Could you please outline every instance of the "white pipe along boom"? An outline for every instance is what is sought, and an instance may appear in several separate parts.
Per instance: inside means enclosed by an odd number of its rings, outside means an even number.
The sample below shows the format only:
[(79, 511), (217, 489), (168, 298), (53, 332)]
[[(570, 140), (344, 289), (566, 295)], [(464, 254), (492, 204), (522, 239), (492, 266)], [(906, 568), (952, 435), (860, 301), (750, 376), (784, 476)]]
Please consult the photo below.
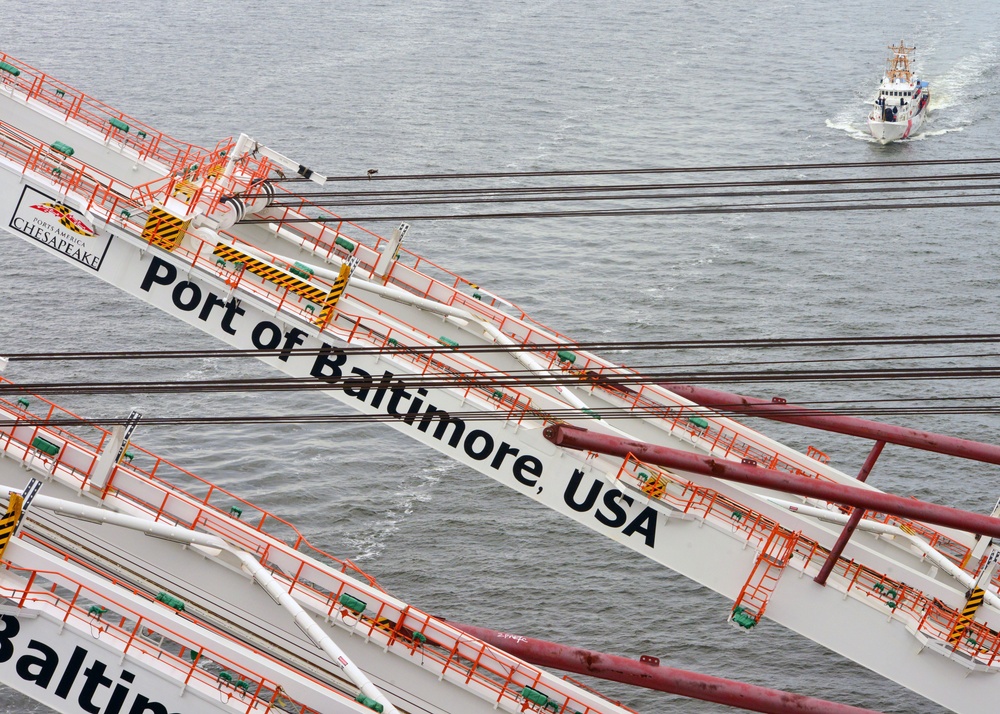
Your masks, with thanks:
[(275, 580), (269, 571), (260, 564), (253, 556), (241, 551), (233, 551), (240, 559), (245, 570), (250, 573), (254, 581), (293, 616), (295, 624), (342, 669), (347, 677), (359, 688), (362, 693), (383, 706), (383, 711), (387, 714), (400, 714), (397, 710), (380, 691), (317, 624), (311, 617)]
[[(236, 556), (256, 583), (293, 616), (295, 624), (342, 669), (347, 677), (367, 696), (382, 705), (385, 714), (400, 714), (387, 699), (292, 597), (252, 555), (237, 549), (217, 536), (151, 521), (145, 518), (123, 514), (105, 509), (75, 503), (61, 499), (36, 494), (31, 503), (31, 509), (39, 508), (66, 516), (100, 524), (115, 525), (136, 530), (148, 535), (187, 544), (213, 549), (216, 555), (225, 550)], [(19, 491), (15, 488), (0, 485), (0, 493)]]

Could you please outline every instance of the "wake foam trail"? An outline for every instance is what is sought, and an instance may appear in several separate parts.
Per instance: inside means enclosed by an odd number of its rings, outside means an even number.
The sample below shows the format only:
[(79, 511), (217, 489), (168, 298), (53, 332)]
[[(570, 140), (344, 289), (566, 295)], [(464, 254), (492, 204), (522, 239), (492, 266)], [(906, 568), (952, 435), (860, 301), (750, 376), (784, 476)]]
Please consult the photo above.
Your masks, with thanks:
[(873, 143), (877, 143), (876, 139), (871, 135), (866, 126), (860, 127), (853, 124), (848, 120), (842, 114), (834, 119), (826, 119), (825, 123), (828, 128), (839, 130), (844, 132), (854, 139)]
[(991, 79), (995, 81), (1000, 64), (1000, 46), (995, 39), (985, 43), (980, 49), (958, 61), (950, 70), (939, 76), (931, 79), (932, 96), (930, 106), (931, 111), (966, 106), (988, 94), (994, 94), (996, 89), (994, 84), (993, 92), (989, 92)]
[(931, 98), (926, 130), (915, 138), (924, 138), (950, 132), (961, 131), (967, 126), (976, 124), (995, 113), (995, 98), (1000, 92), (1000, 84), (996, 81), (1000, 68), (1000, 42), (992, 38), (970, 54), (958, 60), (952, 68), (937, 76), (930, 76)]
[[(948, 133), (964, 131), (965, 126), (954, 126), (952, 127), (944, 128), (927, 131), (921, 131), (920, 133), (910, 136), (906, 141), (920, 141), (932, 137), (943, 135)], [(928, 116), (928, 119), (924, 126), (926, 126), (932, 123), (930, 116)]]
[(385, 510), (368, 522), (356, 536), (346, 539), (356, 550), (355, 563), (379, 558), (391, 537), (397, 532), (402, 521), (412, 514), (417, 503), (427, 502), (431, 500), (434, 486), (440, 481), (442, 477), (458, 465), (445, 464), (436, 466), (424, 471), (417, 469), (403, 477), (399, 482), (397, 490), (388, 494), (383, 500), (386, 506)]

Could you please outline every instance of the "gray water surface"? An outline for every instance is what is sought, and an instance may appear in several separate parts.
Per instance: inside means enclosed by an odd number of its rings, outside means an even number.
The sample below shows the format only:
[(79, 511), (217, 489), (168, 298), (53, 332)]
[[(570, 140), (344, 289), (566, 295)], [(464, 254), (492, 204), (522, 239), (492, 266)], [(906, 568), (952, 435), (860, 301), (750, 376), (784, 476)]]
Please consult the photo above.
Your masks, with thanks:
[[(463, 172), (937, 159), (999, 155), (1000, 5), (990, 0), (949, 3), (916, 0), (896, 9), (871, 2), (573, 2), (198, 2), (94, 3), (81, 0), (0, 0), (0, 49), (175, 137), (207, 146), (242, 131), (327, 175)], [(447, 618), (633, 657), (654, 654), (666, 664), (890, 712), (938, 712), (942, 709), (768, 621), (747, 634), (726, 624), (731, 603), (380, 425), (144, 428), (135, 441), (295, 522), (317, 547), (361, 563), (392, 593)], [(522, 306), (539, 321), (579, 340), (645, 340), (997, 332), (996, 276), (1000, 271), (995, 209), (412, 223), (408, 247)], [(3, 352), (218, 348), (219, 343), (4, 234), (0, 324)], [(871, 478), (881, 489), (986, 512), (1000, 494), (998, 470), (889, 447)], [(902, 38), (917, 45), (917, 66), (934, 90), (930, 118), (914, 141), (882, 147), (866, 139), (863, 120), (884, 66), (887, 45)], [(86, 417), (123, 416), (135, 407), (147, 415), (343, 413), (344, 408), (313, 394), (75, 396), (57, 400)], [(270, 374), (256, 362), (194, 360), (177, 363), (21, 363), (7, 372), (14, 381), (216, 378)], [(989, 382), (730, 385), (759, 397), (779, 393), (793, 401), (994, 393)], [(830, 349), (777, 354), (745, 350), (621, 355), (628, 364), (740, 363), (768, 359), (819, 359), (854, 355)], [(870, 444), (769, 423), (760, 427), (800, 449), (814, 443), (850, 474), (858, 469)], [(731, 711), (714, 705), (600, 682), (599, 689), (644, 713)], [(906, 425), (1000, 444), (1000, 420), (982, 416), (907, 417)], [(9, 713), (44, 710), (8, 689), (0, 699)], [(962, 365), (962, 354), (989, 349), (937, 348)], [(915, 355), (883, 347), (860, 356)]]

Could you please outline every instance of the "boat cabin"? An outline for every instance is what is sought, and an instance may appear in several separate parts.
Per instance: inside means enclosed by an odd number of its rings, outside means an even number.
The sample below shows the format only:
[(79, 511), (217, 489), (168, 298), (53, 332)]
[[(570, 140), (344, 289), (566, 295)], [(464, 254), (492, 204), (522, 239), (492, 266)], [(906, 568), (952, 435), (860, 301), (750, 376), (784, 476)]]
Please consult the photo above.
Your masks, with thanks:
[(910, 56), (916, 47), (908, 47), (901, 41), (898, 45), (889, 47), (891, 53), (873, 110), (869, 118), (870, 121), (891, 123), (909, 121), (918, 115), (925, 106), (928, 98), (928, 83), (914, 77), (910, 67)]

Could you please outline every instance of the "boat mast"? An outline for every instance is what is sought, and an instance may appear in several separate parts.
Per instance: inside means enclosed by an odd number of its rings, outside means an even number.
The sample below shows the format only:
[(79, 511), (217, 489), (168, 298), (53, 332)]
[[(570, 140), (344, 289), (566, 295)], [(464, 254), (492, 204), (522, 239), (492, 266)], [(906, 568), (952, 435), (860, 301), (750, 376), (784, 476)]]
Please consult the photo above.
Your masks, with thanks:
[(892, 54), (889, 60), (889, 66), (885, 76), (890, 82), (899, 81), (910, 83), (912, 80), (912, 73), (909, 64), (910, 53), (915, 52), (916, 46), (907, 47), (902, 40), (897, 46), (890, 45), (889, 48)]

